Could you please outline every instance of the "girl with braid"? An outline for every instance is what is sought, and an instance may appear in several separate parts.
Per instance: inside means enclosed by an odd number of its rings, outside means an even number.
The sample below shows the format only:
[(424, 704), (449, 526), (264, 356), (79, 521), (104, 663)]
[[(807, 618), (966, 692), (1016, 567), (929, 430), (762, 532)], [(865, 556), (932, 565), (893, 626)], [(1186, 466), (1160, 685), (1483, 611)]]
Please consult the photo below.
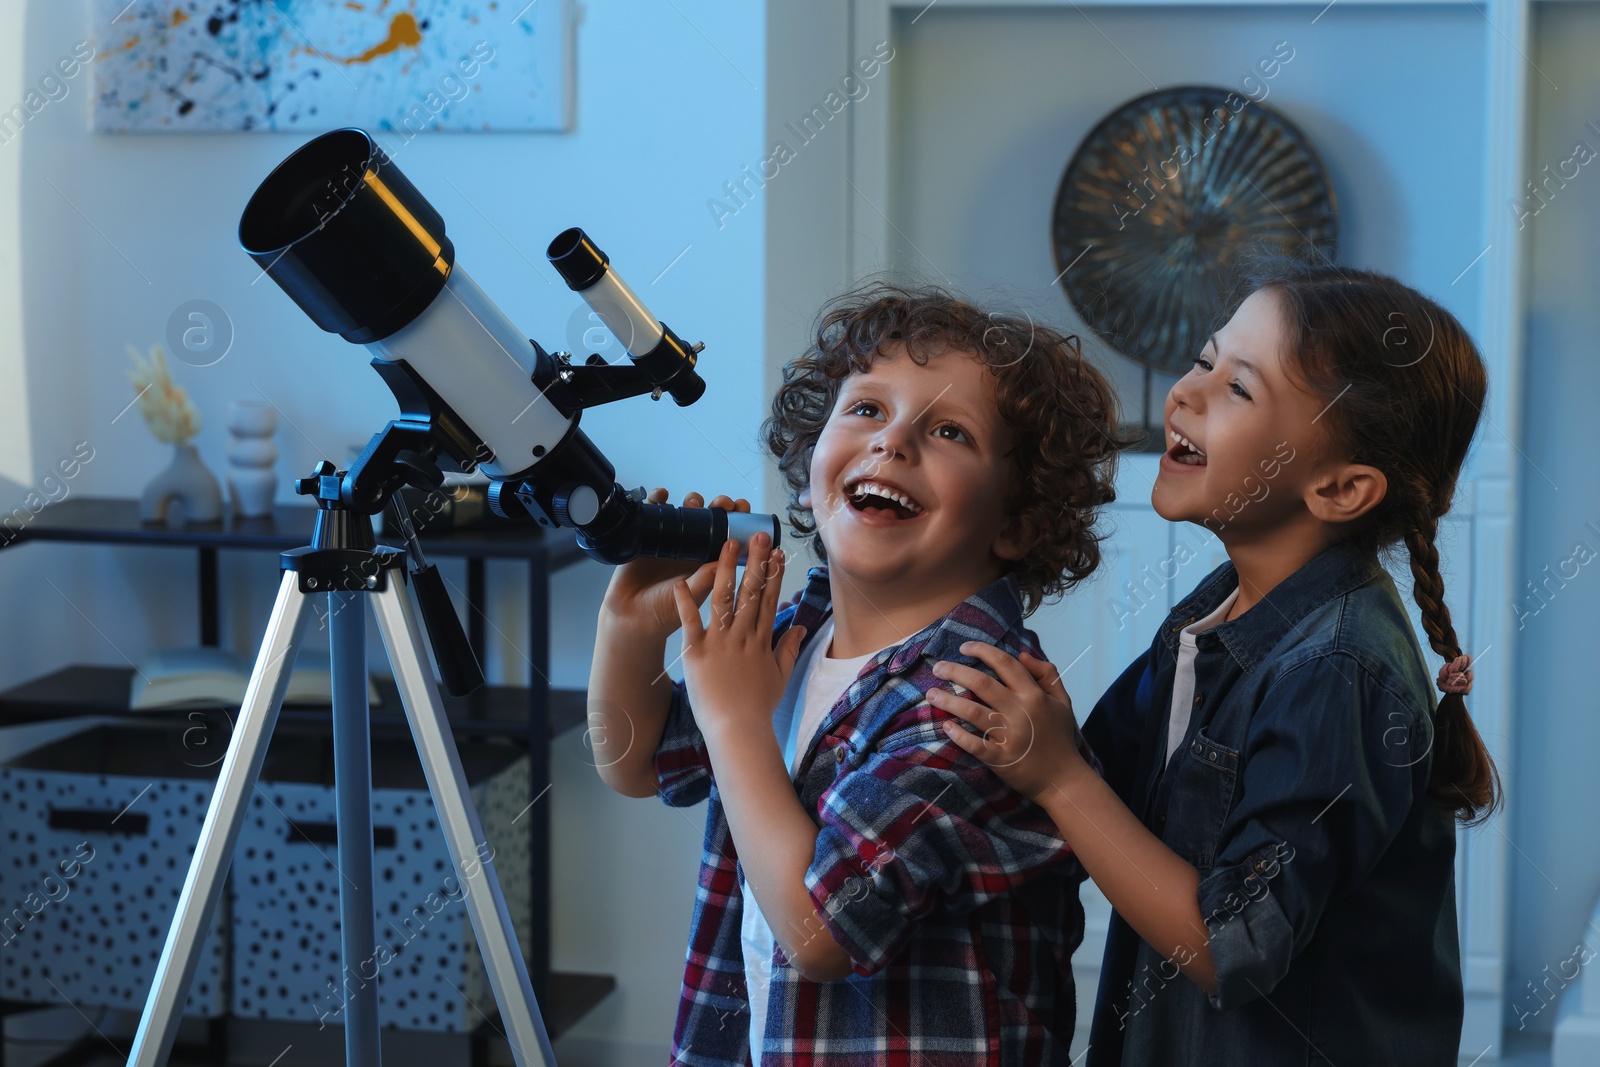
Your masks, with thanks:
[[(1082, 730), (1105, 769), (1097, 776), (1075, 748), (1072, 707), (1058, 674), (1039, 660), (982, 645), (961, 648), (994, 672), (943, 662), (933, 672), (956, 689), (930, 689), (928, 700), (956, 717), (942, 724), (953, 739), (1050, 814), (1065, 841), (1114, 906), (1087, 1059), (1088, 1065), (1391, 1064), (1419, 1067), (1456, 1064), (1463, 1008), (1454, 883), (1455, 823), (1482, 821), (1499, 805), (1498, 773), (1465, 708), (1473, 674), (1447, 605), (1436, 540), (1485, 403), (1486, 367), (1461, 324), (1432, 300), (1382, 274), (1276, 260), (1255, 272), (1250, 292), (1165, 400), (1166, 445), (1151, 501), (1164, 519), (1202, 524), (1220, 538), (1229, 558), (1175, 606), (1145, 651), (1096, 703)], [(1444, 662), (1436, 682), (1381, 556), (1408, 563), (1429, 646)]]

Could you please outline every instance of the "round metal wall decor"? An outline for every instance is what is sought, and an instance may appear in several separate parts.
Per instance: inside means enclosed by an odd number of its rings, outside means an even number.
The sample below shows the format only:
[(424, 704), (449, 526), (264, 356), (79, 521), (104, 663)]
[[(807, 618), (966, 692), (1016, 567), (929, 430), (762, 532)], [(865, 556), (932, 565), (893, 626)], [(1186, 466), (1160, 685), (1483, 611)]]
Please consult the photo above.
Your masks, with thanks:
[(1184, 374), (1227, 308), (1240, 253), (1263, 247), (1292, 254), (1333, 256), (1337, 240), (1334, 196), (1324, 166), (1301, 130), (1275, 111), (1227, 89), (1192, 86), (1154, 92), (1126, 103), (1101, 121), (1078, 147), (1062, 178), (1053, 210), (1052, 240), (1061, 286), (1087, 325), (1120, 352), (1156, 371)]

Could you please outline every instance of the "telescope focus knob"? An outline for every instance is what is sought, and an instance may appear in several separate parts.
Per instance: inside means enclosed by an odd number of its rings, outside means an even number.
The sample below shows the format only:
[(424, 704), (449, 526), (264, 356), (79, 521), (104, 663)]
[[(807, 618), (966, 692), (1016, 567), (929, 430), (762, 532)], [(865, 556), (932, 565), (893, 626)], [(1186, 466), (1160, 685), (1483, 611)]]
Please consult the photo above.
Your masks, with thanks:
[(520, 506), (514, 511), (508, 510), (505, 505), (506, 495), (511, 492), (506, 482), (502, 481), (490, 481), (487, 492), (487, 502), (492, 513), (502, 519), (508, 519), (521, 510)]
[(559, 526), (580, 527), (593, 521), (599, 513), (600, 500), (598, 495), (592, 487), (582, 484), (565, 488), (554, 495), (552, 502), (554, 516)]

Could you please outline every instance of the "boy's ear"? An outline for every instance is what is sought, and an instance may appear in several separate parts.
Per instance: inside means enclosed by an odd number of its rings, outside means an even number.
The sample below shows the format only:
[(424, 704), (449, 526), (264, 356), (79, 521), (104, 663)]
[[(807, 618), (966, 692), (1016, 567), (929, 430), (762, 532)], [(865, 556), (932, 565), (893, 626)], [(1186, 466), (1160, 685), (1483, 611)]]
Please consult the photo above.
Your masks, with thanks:
[(1039, 541), (1041, 534), (1032, 521), (1020, 515), (1009, 517), (997, 535), (991, 547), (995, 555), (1002, 559), (1014, 561), (1022, 559)]
[(1380, 504), (1387, 494), (1387, 478), (1377, 467), (1359, 464), (1343, 463), (1331, 466), (1310, 481), (1306, 488), (1305, 502), (1309, 511), (1319, 520), (1330, 523), (1345, 523), (1355, 520)]

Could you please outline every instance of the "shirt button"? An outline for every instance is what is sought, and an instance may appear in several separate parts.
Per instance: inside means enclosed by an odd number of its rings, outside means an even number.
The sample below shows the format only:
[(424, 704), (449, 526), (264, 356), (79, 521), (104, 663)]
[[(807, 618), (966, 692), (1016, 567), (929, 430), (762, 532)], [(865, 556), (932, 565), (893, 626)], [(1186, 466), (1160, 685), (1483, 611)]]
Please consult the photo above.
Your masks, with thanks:
[(1204, 693), (1198, 693), (1194, 695), (1193, 706), (1197, 708), (1202, 705), (1204, 698)]
[(1215, 751), (1208, 752), (1208, 759), (1213, 762), (1215, 762), (1217, 758), (1217, 755)]
[(846, 759), (848, 746), (841, 744), (835, 748), (835, 758), (837, 762), (842, 764)]

